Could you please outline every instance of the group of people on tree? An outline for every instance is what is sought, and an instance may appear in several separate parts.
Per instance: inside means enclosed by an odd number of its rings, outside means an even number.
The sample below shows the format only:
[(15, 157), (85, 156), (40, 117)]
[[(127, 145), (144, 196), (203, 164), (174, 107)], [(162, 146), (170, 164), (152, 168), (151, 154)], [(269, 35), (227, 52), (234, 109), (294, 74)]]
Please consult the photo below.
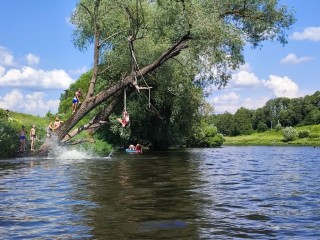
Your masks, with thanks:
[[(64, 121), (62, 121), (57, 117), (56, 117), (54, 122), (50, 122), (48, 126), (47, 125), (46, 134), (47, 138), (50, 138), (52, 136), (53, 132), (57, 130), (61, 125)], [(20, 152), (22, 152), (26, 151), (26, 146), (27, 132), (26, 128), (23, 124), (19, 133), (20, 147)], [(82, 93), (80, 88), (75, 93), (75, 94), (72, 100), (72, 114), (73, 114), (77, 111), (78, 104), (81, 104), (80, 97), (82, 97)], [(31, 143), (31, 151), (35, 151), (35, 143), (37, 134), (36, 133), (36, 128), (34, 123), (29, 131), (29, 135)], [(117, 118), (117, 121), (122, 124), (121, 125), (122, 127), (126, 127), (130, 125), (129, 113), (125, 110), (124, 110), (122, 114), (122, 118)], [(129, 149), (134, 149), (138, 151), (142, 151), (141, 149), (141, 145), (137, 144), (137, 146), (131, 145), (130, 145)], [(6, 117), (8, 121), (12, 121), (12, 119), (9, 114), (9, 110), (6, 110)]]
[[(82, 92), (80, 88), (78, 88), (72, 100), (72, 113), (73, 115), (76, 111), (79, 104), (80, 105), (81, 104), (80, 97), (82, 97)], [(122, 127), (126, 127), (130, 125), (130, 121), (129, 114), (125, 109), (122, 114), (122, 118), (117, 118), (117, 120), (120, 124), (121, 122)]]

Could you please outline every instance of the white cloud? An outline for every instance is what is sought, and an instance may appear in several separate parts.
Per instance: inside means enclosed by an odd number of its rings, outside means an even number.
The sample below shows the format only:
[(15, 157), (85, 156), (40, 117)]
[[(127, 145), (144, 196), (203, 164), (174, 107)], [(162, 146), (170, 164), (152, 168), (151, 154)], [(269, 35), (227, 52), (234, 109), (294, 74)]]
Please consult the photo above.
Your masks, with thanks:
[(239, 109), (242, 107), (249, 109), (256, 109), (264, 106), (265, 104), (270, 98), (262, 96), (263, 97), (251, 98), (247, 98), (243, 100), (242, 101), (240, 95), (233, 92), (229, 92), (231, 93), (221, 95), (213, 98), (210, 102), (213, 104), (216, 115), (217, 114), (223, 113), (227, 111), (228, 112), (233, 114)]
[(273, 75), (270, 75), (270, 79), (268, 80), (262, 81), (264, 82), (264, 86), (272, 90), (276, 98), (277, 97), (283, 97), (294, 98), (299, 96), (299, 88), (297, 84), (286, 76), (282, 78), (282, 77), (277, 76)]
[[(57, 70), (47, 71), (24, 66), (20, 69), (11, 69), (5, 72), (0, 75), (0, 86), (7, 87), (7, 86), (12, 87), (22, 87), (38, 89), (38, 90), (45, 89), (67, 89), (73, 81), (67, 73), (63, 70)], [(1, 74), (1, 69), (0, 72)]]
[(240, 71), (234, 74), (232, 74), (232, 79), (231, 83), (237, 86), (242, 87), (254, 87), (260, 85), (260, 81), (256, 76), (254, 73), (243, 70)]
[(51, 113), (57, 112), (59, 104), (59, 100), (45, 100), (46, 94), (42, 92), (33, 92), (24, 96), (19, 90), (15, 89), (0, 98), (0, 107), (4, 109), (10, 109), (11, 111), (15, 111), (25, 113), (43, 116), (49, 111), (53, 112)]
[(40, 61), (40, 58), (30, 53), (25, 56), (25, 57), (27, 61), (28, 65), (35, 66), (33, 65), (38, 65)]
[(10, 52), (5, 48), (1, 46), (0, 47), (0, 66), (13, 66), (14, 64), (14, 58)]
[(302, 32), (294, 32), (290, 37), (291, 39), (298, 40), (307, 40), (316, 41), (320, 41), (320, 27), (308, 27)]
[(85, 66), (84, 66), (81, 68), (69, 71), (69, 74), (72, 75), (76, 75), (77, 76), (82, 74), (88, 71), (88, 68)]
[(281, 63), (288, 64), (297, 64), (308, 61), (312, 60), (312, 58), (310, 57), (304, 57), (298, 58), (295, 54), (291, 53), (286, 56), (286, 57), (281, 60)]
[(262, 97), (255, 99), (251, 98), (247, 98), (243, 101), (241, 106), (242, 106), (248, 109), (255, 109), (263, 107), (268, 100), (270, 100), (270, 98), (263, 96)]
[(0, 97), (0, 107), (4, 109), (12, 109), (19, 105), (23, 100), (23, 95), (20, 91), (15, 89), (16, 90), (12, 90), (9, 94), (8, 92), (4, 97)]
[(215, 112), (220, 113), (222, 113), (226, 111), (232, 113), (234, 113), (237, 109), (239, 105), (239, 100), (240, 96), (234, 92), (230, 92), (230, 93), (220, 95), (220, 96), (215, 97), (210, 101), (214, 106), (214, 108)]

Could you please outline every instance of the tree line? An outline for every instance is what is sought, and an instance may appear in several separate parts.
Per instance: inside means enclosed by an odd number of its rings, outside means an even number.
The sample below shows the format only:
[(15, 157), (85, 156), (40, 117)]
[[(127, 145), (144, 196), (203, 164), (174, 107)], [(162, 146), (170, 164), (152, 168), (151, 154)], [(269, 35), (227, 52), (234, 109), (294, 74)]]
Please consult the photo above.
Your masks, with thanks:
[(316, 91), (314, 94), (303, 97), (290, 99), (283, 97), (272, 99), (266, 102), (264, 106), (255, 110), (246, 109), (242, 107), (233, 114), (227, 112), (220, 114), (212, 115), (211, 120), (217, 127), (219, 132), (227, 136), (247, 135), (256, 132), (263, 132), (269, 129), (274, 129), (279, 127), (290, 127), (316, 124), (320, 124), (320, 91)]

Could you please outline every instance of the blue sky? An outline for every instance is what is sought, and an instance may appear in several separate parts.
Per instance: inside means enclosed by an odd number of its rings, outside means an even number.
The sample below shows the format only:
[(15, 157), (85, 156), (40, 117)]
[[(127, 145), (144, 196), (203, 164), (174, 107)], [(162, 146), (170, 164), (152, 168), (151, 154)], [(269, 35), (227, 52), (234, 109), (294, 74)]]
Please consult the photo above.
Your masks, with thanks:
[[(82, 53), (74, 47), (72, 41), (73, 27), (68, 21), (77, 1), (73, 0), (57, 0), (53, 1), (35, 0), (0, 0), (1, 11), (0, 20), (0, 108), (43, 116), (47, 111), (57, 112), (60, 94), (84, 72), (92, 67), (92, 50)], [(255, 109), (264, 105), (267, 100), (278, 97), (299, 97), (311, 94), (320, 89), (320, 19), (318, 15), (320, 0), (283, 0), (282, 2), (295, 8), (297, 21), (288, 33), (288, 44), (284, 46), (277, 42), (264, 42), (262, 49), (252, 49), (246, 46), (245, 53), (246, 64), (233, 74), (233, 78), (225, 89), (221, 90), (214, 88), (209, 89), (211, 93), (207, 100), (214, 105), (215, 113), (222, 113), (226, 111), (233, 113), (240, 107)]]

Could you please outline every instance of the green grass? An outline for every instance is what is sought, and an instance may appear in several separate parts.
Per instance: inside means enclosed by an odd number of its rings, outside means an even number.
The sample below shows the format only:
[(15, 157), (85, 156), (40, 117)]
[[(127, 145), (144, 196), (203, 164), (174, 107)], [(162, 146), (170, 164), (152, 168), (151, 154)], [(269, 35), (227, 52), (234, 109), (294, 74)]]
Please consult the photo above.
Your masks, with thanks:
[[(36, 148), (37, 150), (46, 139), (46, 129), (50, 122), (54, 122), (56, 116), (46, 117), (41, 117), (28, 114), (19, 113), (15, 112), (10, 112), (11, 121), (7, 121), (7, 119), (5, 116), (5, 111), (2, 109), (0, 109), (0, 117), (1, 115), (0, 121), (4, 121), (14, 128), (17, 134), (12, 137), (19, 141), (19, 134), (23, 124), (27, 132), (27, 147), (28, 149), (30, 144), (29, 137), (29, 133), (31, 128), (34, 123), (36, 127), (37, 138), (36, 143)], [(109, 154), (113, 150), (113, 146), (107, 143), (97, 139), (93, 139), (91, 135), (90, 137), (87, 132), (84, 131), (75, 137), (73, 140), (80, 139), (90, 139), (94, 141), (94, 143), (90, 142), (83, 143), (78, 145), (70, 146), (72, 148), (84, 150), (95, 153), (99, 155), (103, 155), (104, 156)], [(65, 118), (60, 116), (60, 120), (66, 120)]]
[(296, 131), (306, 130), (310, 130), (310, 137), (306, 138), (299, 138), (293, 141), (287, 142), (283, 141), (282, 131), (271, 130), (261, 133), (254, 133), (249, 135), (245, 135), (230, 137), (225, 137), (226, 141), (225, 140), (224, 145), (297, 145), (316, 146), (320, 146), (320, 124), (318, 125), (311, 125), (307, 126), (295, 127)]

